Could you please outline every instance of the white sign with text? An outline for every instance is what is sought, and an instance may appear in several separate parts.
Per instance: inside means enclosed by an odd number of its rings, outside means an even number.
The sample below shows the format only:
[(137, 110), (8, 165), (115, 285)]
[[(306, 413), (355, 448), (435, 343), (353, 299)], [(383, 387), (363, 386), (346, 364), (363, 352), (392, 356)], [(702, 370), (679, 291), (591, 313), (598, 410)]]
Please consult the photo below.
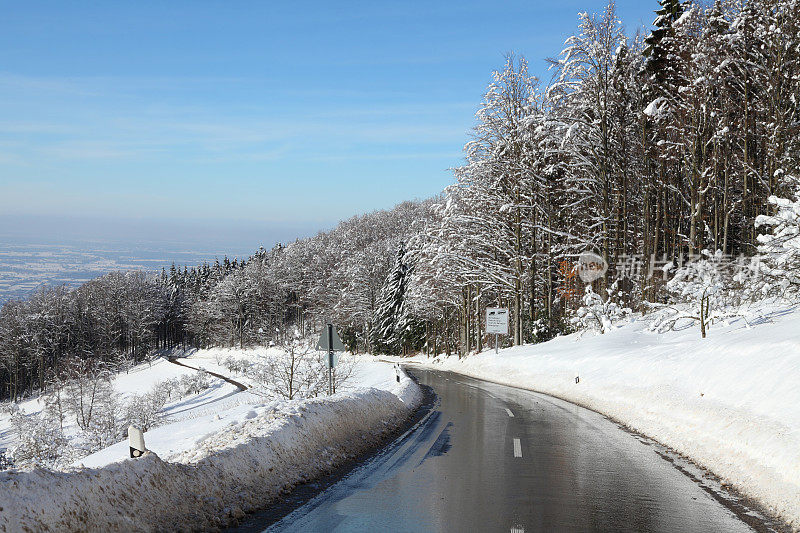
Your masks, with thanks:
[(493, 334), (500, 334), (507, 335), (509, 328), (509, 310), (506, 308), (486, 308), (486, 333)]

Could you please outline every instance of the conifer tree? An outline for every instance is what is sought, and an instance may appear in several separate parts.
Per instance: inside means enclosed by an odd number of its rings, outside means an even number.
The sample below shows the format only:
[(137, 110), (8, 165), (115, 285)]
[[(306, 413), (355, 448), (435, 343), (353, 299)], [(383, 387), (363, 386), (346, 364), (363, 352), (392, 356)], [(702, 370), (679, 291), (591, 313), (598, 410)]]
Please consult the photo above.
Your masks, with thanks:
[(647, 59), (645, 66), (649, 74), (656, 76), (658, 82), (664, 83), (667, 75), (671, 49), (674, 42), (675, 33), (673, 25), (682, 16), (688, 4), (679, 0), (660, 0), (660, 9), (655, 12), (657, 16), (653, 24), (655, 28), (645, 40), (644, 54)]
[(398, 327), (402, 314), (404, 301), (410, 273), (407, 261), (405, 243), (401, 241), (396, 254), (394, 265), (388, 276), (380, 295), (374, 322), (375, 326), (373, 340), (374, 349), (377, 353), (398, 354), (401, 348)]

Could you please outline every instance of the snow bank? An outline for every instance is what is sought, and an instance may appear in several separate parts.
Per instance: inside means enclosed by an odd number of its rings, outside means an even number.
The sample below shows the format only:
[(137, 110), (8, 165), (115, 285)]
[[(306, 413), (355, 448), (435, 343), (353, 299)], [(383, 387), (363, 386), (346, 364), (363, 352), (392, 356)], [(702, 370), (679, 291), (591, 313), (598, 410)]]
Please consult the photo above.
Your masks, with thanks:
[(180, 528), (195, 530), (223, 526), (251, 511), (265, 506), (277, 496), (299, 483), (321, 475), (374, 446), (389, 432), (397, 427), (422, 401), (421, 389), (406, 376), (388, 390), (364, 389), (338, 394), (328, 398), (289, 402), (281, 401), (253, 407), (246, 417), (203, 439), (191, 449), (180, 452), (173, 462), (165, 462), (152, 452), (139, 459), (113, 463), (101, 468), (80, 468), (62, 472), (39, 469), (27, 472), (12, 471), (0, 473), (0, 531), (49, 530), (156, 531)]
[(455, 357), (432, 360), (420, 356), (413, 359), (418, 364), (550, 394), (603, 413), (689, 457), (788, 521), (796, 529), (800, 529), (800, 311), (792, 309), (774, 313), (750, 328), (740, 320), (725, 326), (713, 326), (707, 339), (701, 339), (697, 325), (687, 323), (685, 329), (662, 334), (649, 332), (642, 318), (604, 335), (561, 337), (543, 344), (504, 349), (496, 356), (493, 350), (459, 360)]
[[(145, 432), (147, 447), (165, 461), (175, 461), (182, 452), (192, 449), (198, 443), (210, 438), (225, 428), (246, 421), (255, 406), (264, 404), (265, 398), (249, 391), (240, 392), (237, 387), (218, 379), (213, 378), (210, 387), (201, 393), (183, 398), (166, 406), (164, 412), (167, 420), (165, 424)], [(366, 388), (392, 390), (395, 385), (395, 373), (389, 365), (377, 361), (372, 357), (352, 356), (342, 356), (353, 360), (353, 373), (348, 381), (340, 387), (341, 393)], [(182, 360), (191, 366), (229, 375), (229, 371), (215, 361), (230, 357), (257, 361), (265, 349), (214, 349), (194, 351), (192, 355)], [(127, 440), (112, 445), (75, 462), (74, 466), (99, 468), (128, 458), (129, 453)], [(130, 374), (142, 377), (130, 384), (145, 392), (168, 374), (142, 372)], [(127, 375), (120, 375), (115, 380), (115, 388), (123, 394), (127, 393), (123, 381), (131, 378)], [(196, 371), (164, 361), (167, 370), (189, 373)], [(248, 385), (253, 385), (248, 376), (232, 375), (238, 380)], [(3, 443), (3, 424), (0, 418), (0, 447)], [(164, 369), (163, 365), (154, 364), (153, 369), (159, 367)]]

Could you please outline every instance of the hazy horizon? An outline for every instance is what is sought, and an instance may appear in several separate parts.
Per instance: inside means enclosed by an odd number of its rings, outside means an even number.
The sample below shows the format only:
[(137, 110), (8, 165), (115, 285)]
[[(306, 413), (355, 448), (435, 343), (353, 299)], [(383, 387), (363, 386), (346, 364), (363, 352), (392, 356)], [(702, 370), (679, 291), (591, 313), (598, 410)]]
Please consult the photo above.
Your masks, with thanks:
[(251, 246), (254, 250), (261, 246), (268, 248), (279, 242), (288, 242), (328, 230), (340, 221), (332, 220), (296, 221), (292, 222), (222, 218), (169, 218), (143, 217), (139, 218), (96, 215), (49, 215), (20, 214), (16, 215), (0, 215), (0, 239), (47, 244), (76, 241), (129, 241), (133, 243), (183, 243), (216, 247), (221, 245), (234, 247)]
[[(546, 84), (550, 76), (547, 59), (558, 55), (566, 38), (576, 32), (579, 11), (601, 12), (607, 0), (566, 0), (552, 5), (512, 0), (497, 10), (482, 2), (448, 2), (407, 7), (366, 3), (224, 4), (209, 2), (68, 5), (56, 2), (15, 5), (0, 22), (0, 48), (4, 53), (0, 79), (0, 238), (0, 285), (18, 294), (43, 281), (82, 280), (107, 268), (208, 260), (219, 254), (245, 257), (260, 248), (317, 234), (352, 216), (437, 194), (454, 181), (449, 169), (463, 163), (463, 149), (493, 70), (502, 67), (508, 51), (528, 58), (531, 72)], [(630, 34), (653, 20), (657, 1), (618, 0), (617, 9)]]
[(280, 242), (285, 243), (310, 236), (330, 228), (334, 222), (294, 223), (238, 220), (193, 220), (144, 218), (136, 219), (93, 216), (70, 216), (0, 215), (0, 305), (11, 299), (25, 298), (40, 286), (66, 284), (73, 287), (114, 270), (141, 270), (156, 272), (173, 264), (192, 267), (205, 262), (211, 263), (224, 257), (246, 259), (262, 246), (268, 249)]

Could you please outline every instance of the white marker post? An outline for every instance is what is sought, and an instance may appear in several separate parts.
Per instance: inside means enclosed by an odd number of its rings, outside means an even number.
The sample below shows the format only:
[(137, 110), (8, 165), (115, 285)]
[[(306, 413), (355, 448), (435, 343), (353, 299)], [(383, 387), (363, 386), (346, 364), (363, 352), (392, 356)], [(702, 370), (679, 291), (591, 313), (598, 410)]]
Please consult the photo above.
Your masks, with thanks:
[(130, 452), (130, 458), (136, 458), (140, 457), (146, 452), (146, 448), (142, 431), (130, 425), (128, 429)]
[(499, 334), (508, 335), (509, 323), (509, 312), (508, 308), (486, 308), (486, 332), (490, 334), (495, 333), (495, 352), (499, 353), (498, 338)]

